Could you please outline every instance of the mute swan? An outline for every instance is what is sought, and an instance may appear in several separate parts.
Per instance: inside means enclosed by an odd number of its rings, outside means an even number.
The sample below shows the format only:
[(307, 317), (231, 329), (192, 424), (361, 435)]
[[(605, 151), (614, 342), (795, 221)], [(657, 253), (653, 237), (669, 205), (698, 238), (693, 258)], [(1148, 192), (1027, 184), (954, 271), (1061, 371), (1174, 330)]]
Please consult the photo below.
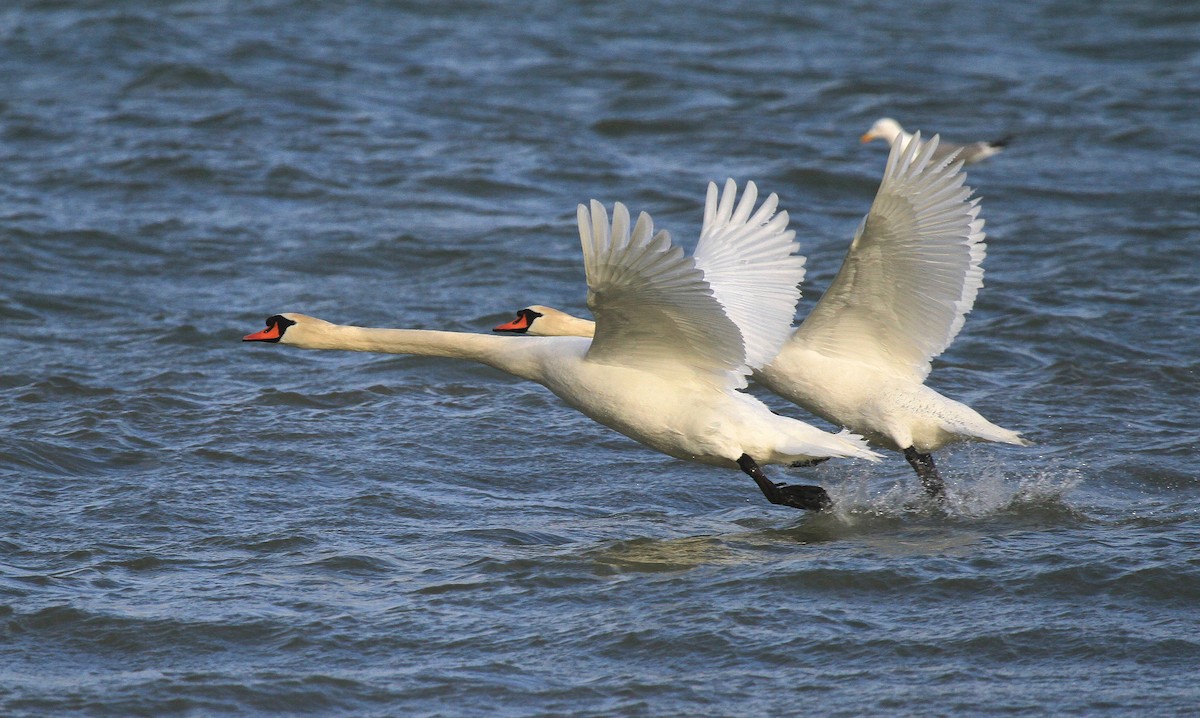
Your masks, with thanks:
[[(843, 264), (828, 290), (771, 363), (754, 371), (754, 378), (765, 387), (827, 420), (864, 436), (872, 443), (903, 453), (930, 496), (944, 498), (944, 487), (931, 453), (955, 441), (977, 440), (1029, 445), (1015, 432), (997, 426), (966, 405), (946, 397), (924, 385), (933, 359), (944, 351), (958, 333), (982, 283), (982, 261), (986, 252), (977, 198), (972, 201), (960, 164), (934, 160), (939, 138), (922, 143), (919, 132), (908, 146), (893, 145), (882, 181), (868, 215), (861, 222)], [(542, 305), (522, 309), (515, 320), (496, 327), (493, 331), (545, 336), (564, 335), (590, 336), (591, 322)], [(715, 236), (707, 216), (696, 253), (697, 263), (707, 275), (713, 273), (701, 260), (707, 257), (705, 243)], [(723, 270), (738, 271), (728, 264)]]
[[(936, 162), (950, 157), (957, 152), (957, 159), (962, 161), (965, 166), (979, 162), (1000, 152), (1006, 147), (1012, 137), (1005, 137), (994, 141), (980, 141), (964, 144), (942, 142), (932, 158)], [(871, 127), (860, 139), (863, 144), (876, 139), (883, 139), (891, 145), (900, 144), (902, 149), (914, 136), (904, 130), (895, 119), (885, 117), (878, 120)]]
[[(568, 404), (594, 420), (669, 456), (745, 471), (771, 503), (818, 511), (831, 504), (825, 490), (816, 486), (776, 484), (767, 479), (760, 465), (814, 462), (831, 457), (878, 459), (861, 438), (847, 432), (832, 434), (772, 412), (756, 398), (741, 392), (751, 368), (768, 362), (788, 336), (804, 270), (785, 211), (774, 216), (777, 198), (772, 194), (752, 216), (757, 189), (749, 182), (736, 213), (727, 219), (722, 245), (710, 249), (744, 261), (768, 264), (770, 268), (745, 277), (707, 277), (664, 231), (654, 234), (651, 218), (643, 212), (630, 233), (630, 215), (623, 204), (615, 204), (611, 226), (602, 204), (579, 205), (577, 215), (588, 287), (587, 304), (596, 318), (594, 339), (570, 336), (527, 339), (486, 334), (344, 326), (292, 312), (269, 317), (266, 329), (243, 337), (245, 341), (287, 344), (309, 349), (335, 349), (436, 356), (473, 360), (542, 384)], [(732, 204), (737, 188), (730, 180), (724, 202)]]

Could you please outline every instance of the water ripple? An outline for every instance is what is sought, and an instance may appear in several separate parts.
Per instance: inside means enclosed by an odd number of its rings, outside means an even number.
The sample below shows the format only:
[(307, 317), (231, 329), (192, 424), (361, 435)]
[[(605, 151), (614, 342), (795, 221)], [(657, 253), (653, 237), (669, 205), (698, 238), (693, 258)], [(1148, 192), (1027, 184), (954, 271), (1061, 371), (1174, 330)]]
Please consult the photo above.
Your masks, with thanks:
[[(0, 470), (7, 496), (0, 508), (0, 711), (6, 715), (332, 714), (365, 715), (750, 715), (999, 714), (1190, 714), (1194, 709), (1197, 495), (1194, 422), (1200, 217), (1193, 200), (1200, 159), (1193, 117), (1200, 55), (1190, 51), (1200, 14), (1185, 3), (1079, 9), (1068, 3), (941, 7), (935, 38), (924, 15), (895, 6), (776, 5), (717, 15), (669, 1), (651, 11), (625, 3), (513, 8), (470, 0), (412, 5), (78, 3), (32, 0), (0, 12), (0, 68), (11, 81), (0, 101), (0, 319)], [(773, 472), (773, 478), (826, 485), (837, 508), (815, 516), (770, 507), (745, 475), (661, 457), (565, 408), (550, 392), (477, 365), (426, 358), (294, 351), (239, 342), (273, 312), (300, 311), (352, 324), (484, 332), (530, 302), (587, 311), (573, 208), (592, 198), (645, 210), (688, 247), (698, 238), (705, 183), (730, 176), (779, 194), (810, 262), (801, 317), (829, 285), (875, 189), (886, 150), (856, 138), (880, 115), (953, 138), (1015, 135), (1008, 151), (969, 170), (989, 231), (986, 285), (954, 346), (935, 361), (931, 384), (1037, 441), (1034, 447), (970, 445), (939, 452), (950, 500), (933, 507), (901, 457)], [(803, 414), (754, 389), (782, 413)]]

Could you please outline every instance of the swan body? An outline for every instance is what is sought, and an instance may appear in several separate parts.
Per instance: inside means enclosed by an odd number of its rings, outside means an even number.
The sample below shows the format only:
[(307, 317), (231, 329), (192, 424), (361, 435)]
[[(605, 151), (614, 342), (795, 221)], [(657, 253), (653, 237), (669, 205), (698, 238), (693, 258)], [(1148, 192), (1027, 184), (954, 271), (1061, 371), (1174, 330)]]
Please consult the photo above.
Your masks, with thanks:
[[(892, 146), (884, 176), (870, 211), (861, 223), (842, 266), (829, 289), (772, 360), (754, 370), (755, 380), (779, 395), (881, 447), (902, 452), (932, 495), (945, 493), (931, 454), (949, 444), (964, 441), (986, 441), (1028, 445), (1017, 433), (994, 424), (967, 405), (944, 396), (925, 385), (932, 359), (944, 351), (959, 331), (982, 283), (982, 262), (985, 252), (978, 200), (972, 200), (959, 164), (935, 160), (938, 137), (922, 143), (919, 132), (909, 144)], [(589, 321), (539, 305), (522, 311), (528, 320), (523, 331), (536, 337), (566, 333), (588, 336)], [(696, 256), (704, 256), (704, 232)]]
[[(773, 269), (752, 274), (754, 282), (706, 274), (662, 232), (654, 233), (651, 218), (643, 212), (631, 232), (628, 210), (616, 203), (611, 224), (600, 203), (579, 207), (578, 216), (588, 284), (588, 305), (596, 318), (594, 336), (517, 337), (441, 331), (352, 327), (290, 312), (269, 317), (266, 328), (243, 339), (301, 347), (436, 356), (480, 362), (519, 377), (539, 382), (568, 404), (598, 422), (672, 457), (744, 470), (772, 502), (811, 510), (827, 507), (828, 497), (820, 487), (777, 485), (767, 480), (759, 465), (808, 463), (834, 457), (878, 459), (861, 438), (844, 431), (834, 435), (794, 419), (778, 416), (757, 399), (740, 391), (751, 369), (775, 354), (787, 338), (803, 272), (803, 258), (795, 255), (794, 233), (786, 229), (787, 213), (774, 214), (777, 198), (773, 195), (751, 216), (758, 193), (749, 182), (740, 204), (723, 218), (727, 226), (720, 250), (750, 266), (769, 264)], [(721, 201), (732, 206), (737, 187), (730, 180)], [(709, 202), (714, 203), (716, 188), (710, 185)]]
[[(1012, 138), (1006, 137), (997, 140), (989, 141), (979, 141), (962, 144), (942, 142), (933, 156), (934, 161), (939, 161), (955, 156), (966, 165), (974, 164), (1001, 152)], [(911, 141), (914, 135), (905, 131), (897, 121), (891, 118), (885, 117), (876, 121), (868, 131), (861, 136), (861, 142), (866, 143), (880, 138), (893, 146), (899, 144), (902, 150)]]
[(879, 370), (869, 365), (849, 363), (806, 348), (800, 342), (783, 350), (775, 361), (755, 374), (755, 379), (772, 391), (832, 423), (849, 427), (877, 446), (901, 452), (911, 449), (920, 454), (929, 454), (953, 443), (976, 440), (1026, 445), (1020, 434), (993, 424), (969, 406), (949, 398), (920, 382), (903, 380), (891, 372)]

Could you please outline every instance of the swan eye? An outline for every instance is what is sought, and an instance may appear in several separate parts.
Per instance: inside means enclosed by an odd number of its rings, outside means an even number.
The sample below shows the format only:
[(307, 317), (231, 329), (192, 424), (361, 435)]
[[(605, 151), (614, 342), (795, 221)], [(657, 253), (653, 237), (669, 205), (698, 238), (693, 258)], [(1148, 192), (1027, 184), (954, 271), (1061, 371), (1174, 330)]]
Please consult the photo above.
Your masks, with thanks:
[(286, 330), (297, 323), (281, 315), (273, 315), (266, 320), (267, 330), (274, 330), (277, 337), (281, 338)]
[(543, 314), (534, 310), (529, 308), (526, 308), (519, 311), (517, 321), (524, 324), (524, 330), (528, 330), (536, 319), (544, 316)]

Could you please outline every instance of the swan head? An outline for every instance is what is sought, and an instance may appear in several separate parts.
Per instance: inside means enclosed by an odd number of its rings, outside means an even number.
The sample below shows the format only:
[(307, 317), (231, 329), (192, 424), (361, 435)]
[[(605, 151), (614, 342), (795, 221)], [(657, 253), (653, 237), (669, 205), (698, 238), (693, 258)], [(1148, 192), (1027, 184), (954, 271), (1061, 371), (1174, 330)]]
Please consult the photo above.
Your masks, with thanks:
[(876, 121), (866, 133), (861, 136), (860, 141), (864, 144), (876, 139), (882, 139), (891, 144), (904, 132), (900, 124), (892, 118), (884, 117)]
[(582, 319), (553, 308), (540, 305), (532, 305), (518, 311), (514, 320), (495, 326), (492, 332), (524, 334), (532, 336), (575, 336), (592, 337), (594, 333), (594, 323), (588, 320)]
[(257, 342), (278, 343), (302, 346), (312, 345), (314, 339), (322, 334), (328, 327), (335, 326), (328, 322), (306, 315), (294, 313), (283, 313), (274, 315), (266, 319), (266, 329), (244, 336), (242, 342)]

